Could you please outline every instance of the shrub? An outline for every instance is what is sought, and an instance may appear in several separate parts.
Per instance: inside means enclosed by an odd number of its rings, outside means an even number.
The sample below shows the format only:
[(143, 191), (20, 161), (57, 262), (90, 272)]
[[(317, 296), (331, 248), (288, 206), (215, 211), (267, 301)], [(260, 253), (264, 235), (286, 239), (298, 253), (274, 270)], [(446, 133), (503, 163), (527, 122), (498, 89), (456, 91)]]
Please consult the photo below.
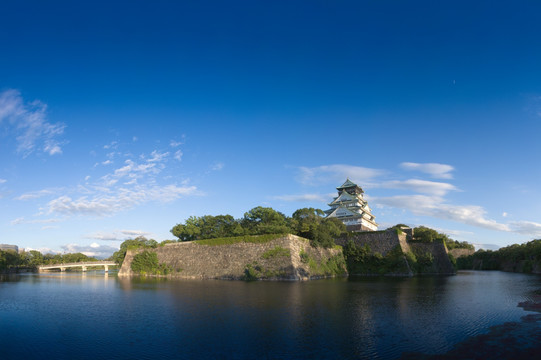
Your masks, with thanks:
[(308, 253), (307, 253), (303, 250), (301, 250), (299, 254), (301, 262), (304, 263), (308, 263), (310, 258), (309, 257)]
[(276, 247), (263, 253), (262, 256), (263, 259), (267, 259), (279, 257), (289, 257), (291, 254), (289, 249), (283, 248), (279, 246), (276, 246)]
[(248, 281), (253, 281), (258, 280), (261, 276), (261, 274), (262, 268), (256, 263), (252, 264), (247, 264), (245, 267), (243, 280)]
[(144, 250), (144, 251), (134, 256), (131, 266), (132, 271), (139, 274), (144, 275), (167, 275), (173, 270), (168, 266), (158, 261), (157, 253), (152, 251)]

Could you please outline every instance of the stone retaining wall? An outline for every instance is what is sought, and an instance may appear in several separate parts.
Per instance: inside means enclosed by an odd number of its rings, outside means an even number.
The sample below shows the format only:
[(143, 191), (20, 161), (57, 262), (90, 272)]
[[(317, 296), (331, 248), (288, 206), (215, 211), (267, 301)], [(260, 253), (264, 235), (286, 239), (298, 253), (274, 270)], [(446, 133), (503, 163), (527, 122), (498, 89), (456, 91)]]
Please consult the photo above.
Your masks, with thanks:
[[(312, 261), (312, 264), (324, 264), (331, 258), (337, 256), (343, 258), (342, 251), (338, 249), (324, 249), (311, 247), (308, 240), (292, 235), (287, 235), (265, 243), (249, 243), (241, 242), (232, 244), (212, 246), (199, 244), (195, 242), (174, 243), (153, 249), (146, 249), (158, 253), (158, 261), (167, 265), (174, 270), (170, 276), (181, 278), (200, 279), (243, 279), (248, 265), (256, 269), (262, 279), (273, 280), (307, 280), (331, 275), (312, 267), (301, 259), (301, 252), (305, 252)], [(130, 266), (134, 256), (143, 249), (128, 251), (118, 276), (133, 276)], [(280, 255), (268, 258), (262, 255), (278, 247), (289, 250), (289, 256)], [(345, 267), (343, 272), (347, 274)]]
[(455, 259), (461, 257), (472, 255), (474, 254), (475, 250), (467, 249), (462, 249), (459, 248), (455, 249), (449, 250), (449, 254), (451, 254)]

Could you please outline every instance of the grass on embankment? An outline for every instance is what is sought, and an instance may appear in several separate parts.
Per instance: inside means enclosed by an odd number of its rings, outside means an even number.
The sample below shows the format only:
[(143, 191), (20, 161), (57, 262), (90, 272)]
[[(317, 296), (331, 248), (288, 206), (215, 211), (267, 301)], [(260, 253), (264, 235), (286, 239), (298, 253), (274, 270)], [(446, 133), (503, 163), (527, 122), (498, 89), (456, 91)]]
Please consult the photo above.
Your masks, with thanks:
[(264, 235), (248, 235), (235, 237), (219, 238), (200, 240), (196, 240), (192, 242), (201, 245), (214, 246), (227, 245), (239, 243), (266, 243), (287, 235), (283, 234), (266, 234)]

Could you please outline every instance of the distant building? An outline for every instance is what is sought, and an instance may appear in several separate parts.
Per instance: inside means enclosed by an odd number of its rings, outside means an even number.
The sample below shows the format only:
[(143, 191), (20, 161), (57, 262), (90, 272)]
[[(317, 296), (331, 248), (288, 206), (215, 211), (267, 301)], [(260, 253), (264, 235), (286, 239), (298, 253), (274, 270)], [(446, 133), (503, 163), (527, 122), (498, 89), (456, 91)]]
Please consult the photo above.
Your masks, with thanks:
[(19, 250), (18, 246), (14, 245), (2, 244), (0, 244), (0, 250), (5, 251), (9, 250), (14, 251), (18, 253), (19, 251)]
[(327, 217), (335, 217), (341, 220), (346, 226), (348, 231), (375, 231), (378, 229), (378, 225), (375, 221), (375, 217), (371, 214), (371, 210), (363, 197), (364, 192), (361, 187), (349, 180), (349, 177), (340, 187), (336, 188), (338, 191), (338, 195), (330, 204), (329, 202), (330, 209), (326, 210)]

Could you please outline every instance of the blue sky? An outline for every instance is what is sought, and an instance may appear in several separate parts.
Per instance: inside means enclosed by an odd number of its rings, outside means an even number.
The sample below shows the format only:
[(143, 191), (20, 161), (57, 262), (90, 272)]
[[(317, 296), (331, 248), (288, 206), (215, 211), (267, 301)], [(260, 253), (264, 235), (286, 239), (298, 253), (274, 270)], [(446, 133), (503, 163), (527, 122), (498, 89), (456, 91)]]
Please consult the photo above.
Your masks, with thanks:
[(484, 248), (494, 248), (541, 238), (540, 145), (541, 125), (541, 4), (534, 1), (444, 1), (227, 1), (118, 1), (114, 2), (22, 1), (0, 4), (0, 243), (16, 244), (27, 249), (109, 255), (127, 238), (143, 235), (160, 241), (173, 238), (168, 230), (191, 215), (228, 214), (238, 217), (255, 206), (269, 206), (288, 215), (302, 207), (326, 208), (337, 187), (348, 177), (363, 187), (381, 229), (399, 223), (428, 226)]

